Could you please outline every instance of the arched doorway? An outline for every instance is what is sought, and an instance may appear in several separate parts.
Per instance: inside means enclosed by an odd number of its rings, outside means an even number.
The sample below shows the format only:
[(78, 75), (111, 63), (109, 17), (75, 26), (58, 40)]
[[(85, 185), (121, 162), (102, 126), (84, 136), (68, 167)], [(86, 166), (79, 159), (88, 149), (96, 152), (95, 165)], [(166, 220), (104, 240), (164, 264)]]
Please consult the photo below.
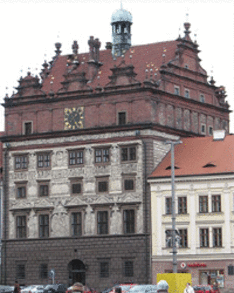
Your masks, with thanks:
[(85, 267), (84, 263), (81, 260), (75, 259), (68, 264), (69, 276), (69, 284), (70, 286), (74, 284), (75, 282), (79, 282), (85, 285)]

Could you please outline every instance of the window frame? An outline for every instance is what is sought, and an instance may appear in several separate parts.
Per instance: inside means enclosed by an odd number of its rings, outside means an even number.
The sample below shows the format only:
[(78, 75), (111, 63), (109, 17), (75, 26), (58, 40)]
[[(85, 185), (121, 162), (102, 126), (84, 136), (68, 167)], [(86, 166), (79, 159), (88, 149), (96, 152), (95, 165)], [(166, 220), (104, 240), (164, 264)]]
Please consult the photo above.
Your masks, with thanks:
[[(206, 124), (205, 123), (201, 123), (200, 127), (201, 125), (200, 132), (201, 130), (201, 134), (206, 134)], [(204, 131), (203, 129), (204, 127)]]
[[(102, 146), (104, 147), (98, 147), (94, 148), (94, 164), (97, 165), (106, 165), (111, 163), (111, 153), (110, 146), (105, 146), (107, 147)], [(102, 153), (99, 155), (97, 155), (98, 150), (100, 152)], [(97, 161), (97, 158), (101, 158), (101, 161)], [(106, 151), (108, 151), (108, 154), (103, 153)], [(106, 159), (104, 158), (107, 158), (108, 156), (108, 160), (106, 161), (105, 161)]]
[(180, 94), (180, 87), (175, 85), (174, 86), (174, 94), (179, 96)]
[[(49, 197), (50, 193), (50, 181), (38, 181), (38, 197), (41, 198), (45, 198)], [(42, 195), (41, 192), (42, 186), (47, 187), (47, 195)]]
[[(83, 215), (82, 211), (78, 210), (73, 210), (75, 211), (71, 211), (70, 216), (70, 228), (71, 236), (74, 237), (79, 237), (83, 235)], [(79, 222), (81, 223), (73, 223), (73, 215), (79, 215)], [(74, 227), (79, 228), (77, 233), (74, 233)]]
[[(70, 178), (70, 195), (73, 196), (79, 196), (83, 194), (83, 177), (78, 177), (76, 178)], [(74, 184), (79, 184), (80, 186), (80, 192), (76, 192), (78, 193), (73, 192), (73, 185), (76, 185)]]
[(209, 242), (209, 228), (200, 228), (199, 231), (199, 236), (200, 248), (208, 248), (210, 247)]
[[(136, 210), (133, 208), (124, 208), (123, 211), (122, 219), (123, 223), (123, 233), (124, 235), (131, 234), (135, 234), (136, 232)], [(128, 214), (126, 213), (130, 213), (130, 215)]]
[[(48, 279), (48, 264), (46, 263), (41, 263), (39, 267), (39, 278), (42, 279)], [(43, 269), (45, 268), (46, 266), (46, 269)], [(44, 268), (43, 267), (44, 265)]]
[(15, 279), (23, 280), (26, 279), (26, 263), (24, 262), (17, 262), (15, 268), (15, 273), (16, 277)]
[[(134, 261), (132, 260), (124, 260), (123, 267), (123, 276), (126, 277), (134, 277)], [(130, 264), (131, 262), (131, 267), (129, 271), (129, 266), (128, 268), (127, 263)]]
[[(222, 211), (221, 206), (221, 195), (219, 194), (215, 194), (217, 195), (212, 195), (211, 199), (212, 203), (212, 213), (222, 212), (220, 211)], [(217, 199), (218, 197), (218, 201)]]
[(222, 247), (222, 228), (220, 227), (213, 227), (212, 231), (213, 241), (213, 247)]
[[(23, 134), (25, 135), (29, 135), (33, 134), (33, 121), (24, 121), (23, 124)], [(27, 130), (28, 125), (30, 125), (30, 130), (28, 133), (28, 128)]]
[(209, 205), (208, 196), (206, 195), (199, 195), (199, 213), (208, 213), (209, 211)]
[(205, 103), (205, 95), (201, 93), (200, 92), (199, 100), (201, 103)]
[(99, 278), (109, 278), (110, 274), (110, 272), (109, 261), (105, 260), (107, 261), (100, 261), (99, 266)]
[[(52, 159), (51, 151), (46, 151), (44, 152), (38, 152), (37, 155), (37, 169), (40, 170), (46, 170), (51, 169)], [(43, 160), (41, 160), (39, 161), (39, 157), (42, 156), (43, 156)], [(39, 162), (41, 163), (44, 165), (40, 166), (39, 166)], [(48, 158), (48, 160), (45, 159), (46, 155)], [(44, 163), (49, 162), (49, 164), (47, 165)]]
[(172, 213), (172, 197), (166, 197), (165, 200), (165, 214), (167, 215), (171, 215)]
[[(103, 176), (101, 177), (96, 177), (96, 193), (99, 194), (105, 194), (109, 193), (109, 176)], [(106, 183), (106, 188), (107, 186), (106, 190), (102, 191), (102, 189), (100, 192), (101, 183)]]
[[(127, 112), (125, 111), (119, 111), (117, 115), (118, 123), (118, 125), (123, 126), (121, 125), (126, 125), (127, 123)], [(119, 116), (121, 115), (124, 115), (124, 120), (123, 118), (124, 122), (123, 124), (121, 120), (122, 118)]]
[[(122, 145), (120, 148), (120, 157), (121, 163), (128, 163), (137, 162), (137, 148), (136, 144), (132, 145)], [(135, 151), (134, 157), (136, 158), (131, 159), (132, 154), (131, 153), (131, 149), (135, 149), (135, 150), (134, 153)], [(126, 154), (124, 154), (126, 157), (126, 159), (123, 159), (123, 150), (125, 149), (127, 150)]]
[[(102, 209), (104, 210), (97, 210), (96, 215), (96, 223), (97, 231), (96, 229), (97, 235), (109, 235), (109, 227), (110, 221), (109, 210), (105, 209), (106, 210)], [(99, 215), (104, 215), (105, 212), (106, 217), (106, 221), (102, 219), (103, 220), (99, 221)]]
[[(15, 182), (15, 198), (18, 199), (26, 199), (27, 197), (27, 183), (29, 182), (25, 181), (22, 181), (24, 182)], [(24, 196), (20, 195), (22, 196), (19, 196), (19, 189), (23, 189), (22, 188), (24, 189)]]
[[(49, 238), (50, 236), (50, 218), (48, 213), (41, 213), (43, 214), (39, 214), (38, 221), (38, 227), (39, 225), (38, 231), (39, 235), (38, 235), (40, 239)], [(47, 217), (48, 221), (48, 223), (45, 223), (41, 224), (41, 221), (42, 217)], [(41, 233), (42, 232), (44, 233)]]
[(186, 88), (184, 90), (184, 97), (188, 99), (190, 99), (190, 90)]
[(187, 228), (183, 228), (185, 229), (178, 229), (180, 238), (180, 247), (183, 248), (188, 248), (188, 232)]
[[(14, 171), (27, 171), (28, 169), (28, 162), (29, 164), (28, 158), (28, 154), (16, 154), (18, 155), (14, 155)], [(16, 164), (18, 164), (21, 166), (18, 168), (16, 168)], [(15, 161), (18, 159), (20, 159), (20, 161), (18, 162)], [(26, 164), (26, 167), (23, 167), (23, 164)], [(26, 159), (26, 162), (23, 162), (24, 159)]]
[(208, 133), (211, 137), (213, 134), (213, 128), (214, 127), (210, 126), (208, 128)]
[(189, 213), (187, 211), (187, 196), (179, 196), (178, 199), (178, 212), (179, 216), (181, 214), (185, 214)]
[[(84, 166), (84, 150), (83, 148), (81, 149), (73, 149), (68, 150), (68, 164), (69, 168), (77, 167), (80, 166), (80, 167)], [(73, 164), (71, 164), (71, 160), (75, 160), (75, 163)], [(75, 155), (75, 157), (74, 155), (72, 159), (71, 157), (71, 154), (74, 153)], [(82, 156), (78, 156), (78, 154), (82, 154)], [(77, 160), (82, 160), (80, 161)]]
[[(26, 239), (27, 237), (27, 215), (23, 214), (18, 214), (17, 216), (16, 214), (15, 221), (16, 235), (16, 239)], [(21, 222), (20, 226), (18, 223), (18, 220), (21, 220), (24, 219), (24, 226)]]

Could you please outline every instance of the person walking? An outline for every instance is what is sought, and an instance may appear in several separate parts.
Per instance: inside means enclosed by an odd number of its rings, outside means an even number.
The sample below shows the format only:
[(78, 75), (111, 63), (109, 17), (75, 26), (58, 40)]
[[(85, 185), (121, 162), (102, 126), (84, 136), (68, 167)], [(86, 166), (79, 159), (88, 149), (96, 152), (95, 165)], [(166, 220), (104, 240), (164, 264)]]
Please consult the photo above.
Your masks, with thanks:
[(189, 282), (188, 284), (187, 282), (186, 287), (184, 290), (184, 293), (194, 293), (194, 290)]
[(21, 293), (21, 291), (20, 287), (17, 280), (16, 282), (15, 280), (14, 289), (13, 293)]

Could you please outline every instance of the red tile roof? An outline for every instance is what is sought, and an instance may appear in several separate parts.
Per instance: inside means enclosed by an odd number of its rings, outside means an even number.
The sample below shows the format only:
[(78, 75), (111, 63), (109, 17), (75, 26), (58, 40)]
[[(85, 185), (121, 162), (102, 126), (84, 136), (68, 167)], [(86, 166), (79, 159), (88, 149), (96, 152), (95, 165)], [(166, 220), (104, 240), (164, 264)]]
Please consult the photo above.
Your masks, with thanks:
[[(132, 64), (134, 67), (134, 71), (137, 75), (136, 80), (143, 82), (146, 76), (145, 70), (148, 69), (148, 70), (153, 69), (152, 73), (158, 73), (159, 77), (159, 70), (164, 61), (166, 63), (175, 58), (175, 53), (177, 46), (178, 41), (166, 41), (168, 42), (163, 42), (136, 46), (132, 46), (126, 53), (124, 59), (126, 64)], [(56, 94), (58, 90), (62, 88), (61, 82), (64, 81), (64, 74), (66, 74), (67, 66), (66, 66), (69, 55), (59, 55), (56, 60), (47, 78), (44, 80), (42, 90), (47, 93), (52, 89)], [(99, 79), (96, 78), (88, 84), (90, 85), (94, 91), (97, 86), (105, 87), (110, 81), (108, 77), (112, 75), (111, 68), (114, 68), (114, 66), (118, 66), (122, 60), (122, 57), (118, 57), (117, 60), (113, 60), (111, 52), (112, 50), (109, 49), (100, 51), (100, 56), (99, 60), (103, 65), (99, 68), (98, 73)], [(79, 68), (85, 72), (88, 79), (88, 69), (89, 53), (84, 53), (82, 54), (78, 54), (78, 59), (80, 63)], [(165, 57), (161, 56), (165, 53)], [(53, 81), (53, 84), (50, 82)]]
[[(183, 144), (175, 145), (175, 167), (179, 167), (175, 171), (175, 176), (202, 175), (226, 173), (234, 172), (234, 135), (227, 135), (224, 140), (216, 141), (213, 140), (213, 137), (205, 137), (183, 138), (182, 140)], [(171, 177), (171, 169), (166, 170), (167, 167), (171, 166), (171, 153), (168, 153), (156, 169), (152, 173), (149, 178)]]

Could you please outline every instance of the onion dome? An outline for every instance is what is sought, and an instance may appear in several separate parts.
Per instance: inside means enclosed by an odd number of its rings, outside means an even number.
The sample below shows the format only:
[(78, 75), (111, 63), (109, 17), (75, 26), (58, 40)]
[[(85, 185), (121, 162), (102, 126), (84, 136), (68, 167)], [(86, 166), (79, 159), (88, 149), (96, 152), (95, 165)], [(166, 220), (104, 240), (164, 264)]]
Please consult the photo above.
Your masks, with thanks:
[(132, 17), (131, 13), (126, 10), (121, 8), (121, 9), (118, 10), (113, 13), (111, 19), (111, 24), (118, 22), (128, 22), (132, 23)]

